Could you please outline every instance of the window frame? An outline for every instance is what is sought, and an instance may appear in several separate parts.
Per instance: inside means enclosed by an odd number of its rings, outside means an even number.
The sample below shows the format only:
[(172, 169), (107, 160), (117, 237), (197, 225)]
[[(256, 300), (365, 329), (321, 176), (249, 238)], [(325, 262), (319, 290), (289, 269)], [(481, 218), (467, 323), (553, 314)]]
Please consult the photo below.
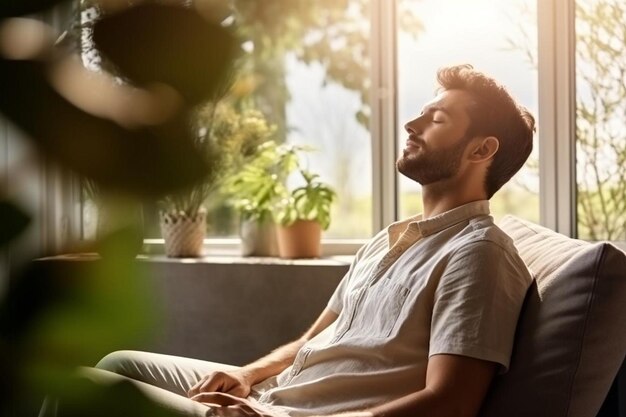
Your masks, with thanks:
[(541, 132), (541, 140), (539, 141), (540, 221), (542, 225), (571, 237), (575, 237), (576, 223), (575, 131), (575, 105), (576, 101), (575, 74), (575, 7), (574, 0), (537, 0), (538, 28), (538, 94), (538, 122)]

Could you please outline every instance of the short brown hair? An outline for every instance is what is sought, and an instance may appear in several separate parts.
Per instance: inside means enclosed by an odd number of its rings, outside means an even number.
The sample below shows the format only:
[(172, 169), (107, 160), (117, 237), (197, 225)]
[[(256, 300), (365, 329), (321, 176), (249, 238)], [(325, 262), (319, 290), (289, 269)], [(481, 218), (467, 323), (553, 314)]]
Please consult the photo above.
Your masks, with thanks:
[(499, 141), (499, 147), (487, 171), (485, 182), (485, 189), (489, 198), (507, 182), (524, 164), (533, 149), (533, 135), (535, 131), (535, 120), (531, 113), (524, 107), (516, 103), (504, 87), (491, 78), (473, 69), (471, 65), (467, 64), (442, 68), (437, 71), (437, 81), (444, 90), (458, 89), (470, 94), (474, 102), (468, 109), (470, 124), (466, 133), (466, 137), (484, 136), (495, 136)]

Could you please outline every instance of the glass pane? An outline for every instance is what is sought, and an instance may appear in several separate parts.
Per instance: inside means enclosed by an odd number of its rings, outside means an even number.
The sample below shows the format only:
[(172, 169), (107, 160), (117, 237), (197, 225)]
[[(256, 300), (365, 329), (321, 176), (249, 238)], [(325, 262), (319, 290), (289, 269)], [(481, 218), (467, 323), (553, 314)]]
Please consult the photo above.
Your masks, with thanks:
[[(325, 69), (319, 65), (307, 65), (293, 57), (288, 62), (288, 75), (287, 80), (291, 97), (291, 101), (287, 107), (287, 123), (291, 128), (287, 136), (289, 143), (310, 144), (317, 149), (308, 155), (307, 160), (309, 168), (319, 174), (323, 180), (331, 184), (337, 193), (337, 198), (333, 207), (331, 224), (325, 236), (335, 238), (363, 238), (371, 236), (372, 216), (372, 165), (370, 133), (368, 126), (361, 123), (355, 117), (364, 104), (358, 93), (350, 90), (336, 82), (325, 83)], [(364, 86), (367, 80), (362, 80)]]
[(626, 89), (625, 85), (626, 63), (626, 28), (624, 24), (626, 5), (623, 0), (584, 0), (576, 3), (576, 151), (577, 211), (577, 233), (580, 238), (592, 240), (626, 240), (626, 118)]
[(338, 194), (333, 207), (330, 227), (324, 236), (330, 238), (366, 238), (372, 235), (372, 169), (371, 140), (369, 128), (369, 66), (368, 45), (370, 32), (368, 1), (358, 0), (354, 1), (304, 2), (326, 24), (308, 29), (298, 50), (286, 54), (284, 63), (286, 71), (286, 83), (290, 99), (286, 107), (287, 142), (311, 145), (316, 150), (308, 154), (306, 163), (310, 169), (331, 185)]
[[(445, 66), (468, 63), (504, 84), (515, 98), (537, 117), (537, 74), (536, 61), (537, 43), (536, 0), (442, 0), (398, 0), (398, 10), (399, 14), (398, 45), (399, 136), (397, 141), (399, 149), (404, 148), (406, 137), (403, 125), (419, 113), (423, 104), (432, 99), (436, 93), (436, 69)], [(537, 138), (535, 137), (534, 149), (525, 167), (491, 199), (492, 214), (497, 218), (505, 214), (514, 214), (532, 221), (539, 221), (539, 191)], [(400, 193), (399, 200), (401, 219), (422, 212), (420, 185), (400, 175), (399, 184)], [(403, 23), (408, 13), (417, 16), (418, 22)]]

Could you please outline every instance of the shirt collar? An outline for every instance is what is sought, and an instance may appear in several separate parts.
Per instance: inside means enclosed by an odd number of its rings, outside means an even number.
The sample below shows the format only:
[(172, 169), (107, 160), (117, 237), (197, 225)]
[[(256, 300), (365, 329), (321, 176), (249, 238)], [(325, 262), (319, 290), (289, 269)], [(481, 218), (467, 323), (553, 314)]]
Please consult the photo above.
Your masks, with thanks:
[(388, 233), (389, 247), (392, 247), (401, 236), (408, 234), (422, 238), (436, 233), (461, 222), (480, 215), (490, 215), (489, 200), (480, 200), (465, 204), (430, 218), (422, 220), (422, 214), (397, 222), (390, 224), (387, 230)]

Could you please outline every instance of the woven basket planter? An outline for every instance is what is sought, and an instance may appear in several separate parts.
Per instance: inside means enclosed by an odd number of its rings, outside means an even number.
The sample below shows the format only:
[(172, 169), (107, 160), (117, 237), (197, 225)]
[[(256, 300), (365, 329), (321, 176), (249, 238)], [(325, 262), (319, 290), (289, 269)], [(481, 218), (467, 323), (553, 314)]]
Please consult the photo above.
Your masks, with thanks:
[(165, 252), (168, 257), (203, 257), (203, 241), (206, 234), (206, 210), (202, 209), (194, 216), (189, 216), (183, 212), (160, 212), (160, 223), (161, 233), (165, 242)]

